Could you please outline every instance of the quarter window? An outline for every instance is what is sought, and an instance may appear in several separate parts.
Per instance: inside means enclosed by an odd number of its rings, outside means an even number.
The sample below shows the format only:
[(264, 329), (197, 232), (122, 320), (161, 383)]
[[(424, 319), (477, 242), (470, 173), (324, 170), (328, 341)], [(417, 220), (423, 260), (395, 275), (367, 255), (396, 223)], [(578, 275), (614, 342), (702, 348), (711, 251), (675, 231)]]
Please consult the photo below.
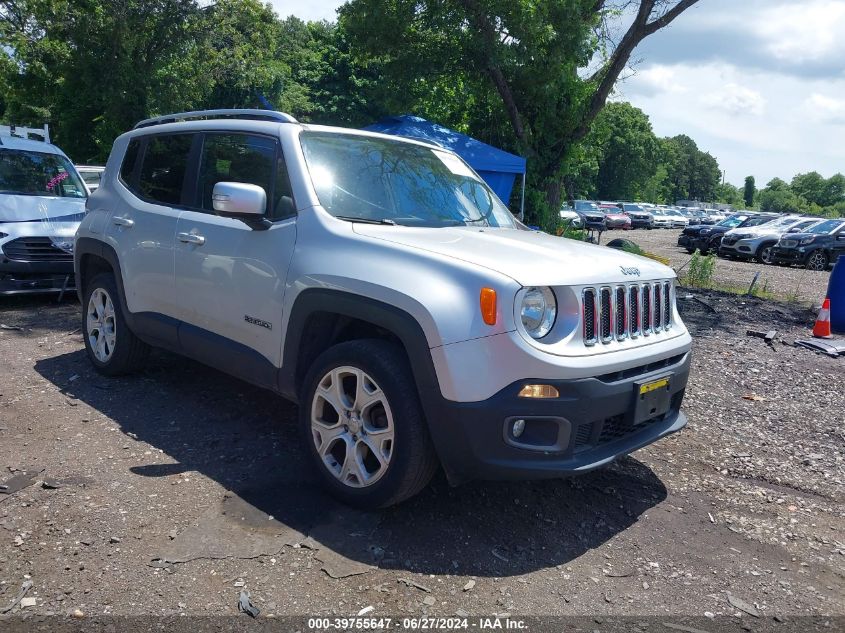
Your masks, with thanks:
[(133, 184), (132, 179), (140, 145), (140, 141), (137, 139), (132, 139), (129, 144), (123, 159), (120, 171), (120, 177), (124, 184), (131, 187)]
[(155, 202), (167, 205), (179, 205), (181, 201), (183, 185), (193, 138), (191, 134), (149, 136), (145, 152), (139, 180), (138, 187), (142, 196)]

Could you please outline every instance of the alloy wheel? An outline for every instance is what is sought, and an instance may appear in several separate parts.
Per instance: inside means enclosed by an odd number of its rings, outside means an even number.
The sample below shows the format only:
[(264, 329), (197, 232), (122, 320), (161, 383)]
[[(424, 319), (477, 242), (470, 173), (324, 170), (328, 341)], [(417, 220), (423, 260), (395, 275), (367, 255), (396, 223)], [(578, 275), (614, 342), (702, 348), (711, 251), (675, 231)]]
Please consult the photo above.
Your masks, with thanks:
[(827, 259), (824, 253), (820, 251), (817, 251), (810, 256), (807, 262), (807, 269), (818, 271), (824, 271), (827, 267)]
[(386, 395), (371, 377), (359, 368), (347, 366), (331, 369), (319, 382), (313, 396), (311, 406), (311, 435), (322, 465), (344, 485), (354, 488), (363, 488), (373, 485), (385, 475), (393, 458), (395, 433), (393, 417)]
[(116, 326), (114, 305), (110, 296), (103, 288), (95, 288), (89, 300), (86, 319), (86, 325), (88, 341), (96, 359), (103, 363), (107, 363), (113, 354), (116, 341)]

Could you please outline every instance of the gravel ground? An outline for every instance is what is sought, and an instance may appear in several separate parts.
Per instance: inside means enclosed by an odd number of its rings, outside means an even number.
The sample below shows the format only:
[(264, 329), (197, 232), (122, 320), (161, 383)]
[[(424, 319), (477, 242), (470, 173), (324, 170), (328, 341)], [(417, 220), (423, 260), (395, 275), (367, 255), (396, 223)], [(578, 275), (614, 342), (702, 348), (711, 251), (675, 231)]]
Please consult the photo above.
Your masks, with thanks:
[[(717, 258), (714, 276), (714, 282), (718, 285), (747, 289), (758, 271), (761, 274), (756, 287), (764, 288), (780, 299), (797, 301), (807, 305), (821, 305), (831, 272), (811, 271), (799, 268), (785, 267)], [(638, 229), (633, 231), (612, 231), (603, 235), (602, 243), (618, 237), (630, 239), (647, 251), (669, 258), (672, 266), (678, 271), (690, 261), (691, 257), (684, 249), (676, 246), (681, 229), (659, 229), (650, 231)], [(685, 274), (681, 269), (679, 276)]]
[[(0, 613), (28, 580), (35, 603), (24, 615), (236, 615), (239, 591), (246, 588), (263, 615), (352, 614), (373, 605), (373, 615), (415, 614), (644, 615), (728, 616), (745, 625), (800, 615), (845, 615), (845, 538), (843, 434), (845, 359), (826, 358), (787, 344), (807, 335), (814, 315), (801, 307), (707, 292), (681, 301), (686, 320), (695, 337), (693, 371), (685, 405), (690, 422), (685, 430), (607, 468), (569, 480), (522, 483), (476, 483), (450, 489), (441, 477), (416, 498), (389, 510), (364, 515), (337, 506), (321, 495), (304, 465), (294, 424), (295, 407), (268, 393), (174, 355), (156, 352), (141, 375), (109, 380), (94, 373), (84, 355), (76, 301), (57, 305), (46, 299), (3, 299), (0, 323), (21, 329), (0, 329), (0, 482), (20, 471), (37, 472), (35, 484), (0, 498)], [(779, 330), (779, 340), (772, 345), (744, 334), (747, 328)]]

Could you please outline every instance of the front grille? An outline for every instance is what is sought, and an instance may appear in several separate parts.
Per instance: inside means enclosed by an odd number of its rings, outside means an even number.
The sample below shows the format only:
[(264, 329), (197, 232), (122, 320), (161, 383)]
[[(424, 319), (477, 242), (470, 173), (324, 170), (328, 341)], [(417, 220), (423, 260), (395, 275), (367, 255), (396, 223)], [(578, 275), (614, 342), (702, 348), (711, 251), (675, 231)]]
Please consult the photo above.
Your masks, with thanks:
[(735, 244), (738, 240), (739, 238), (736, 236), (725, 236), (722, 240), (722, 244), (726, 246), (730, 246)]
[(73, 254), (55, 247), (49, 237), (24, 237), (9, 241), (3, 247), (3, 252), (6, 257), (11, 260), (27, 262), (73, 262)]
[(650, 283), (618, 285), (613, 287), (589, 287), (582, 290), (582, 307), (583, 341), (585, 345), (591, 346), (599, 342), (605, 344), (630, 338), (634, 339), (642, 334), (648, 335), (670, 329), (672, 325), (674, 299), (672, 281), (664, 280)]

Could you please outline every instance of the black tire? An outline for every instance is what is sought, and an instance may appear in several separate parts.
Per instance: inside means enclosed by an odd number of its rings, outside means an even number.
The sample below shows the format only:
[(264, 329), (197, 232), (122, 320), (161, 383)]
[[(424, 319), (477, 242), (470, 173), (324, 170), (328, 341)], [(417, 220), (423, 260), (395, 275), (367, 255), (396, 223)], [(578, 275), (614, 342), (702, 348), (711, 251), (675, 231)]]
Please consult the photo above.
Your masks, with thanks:
[(772, 254), (771, 250), (775, 245), (774, 241), (761, 244), (756, 253), (754, 258), (757, 262), (770, 265), (774, 263), (772, 258)]
[(696, 249), (690, 248), (686, 248), (686, 250), (688, 254), (692, 254), (694, 253)]
[[(133, 372), (141, 368), (148, 355), (150, 347), (142, 341), (130, 330), (123, 312), (114, 275), (110, 273), (100, 273), (86, 283), (84, 289), (84, 298), (82, 306), (82, 330), (86, 351), (91, 362), (98, 372), (107, 376), (117, 376)], [(88, 328), (97, 321), (91, 313), (91, 299), (95, 292), (104, 293), (110, 299), (113, 310), (112, 327), (114, 344), (110, 347), (107, 359), (99, 358), (95, 348), (97, 339)], [(101, 329), (98, 336), (103, 336)]]
[[(332, 495), (348, 505), (365, 509), (381, 508), (399, 503), (415, 495), (427, 486), (439, 466), (409, 363), (402, 349), (390, 342), (372, 339), (364, 339), (337, 344), (320, 355), (309, 369), (303, 382), (299, 411), (300, 431), (310, 461), (322, 482)], [(346, 440), (330, 439), (332, 450), (326, 450), (328, 460), (336, 462), (330, 467), (319, 454), (317, 444), (320, 431), (312, 425), (312, 411), (321, 406), (317, 390), (333, 370), (348, 366), (364, 372), (384, 396), (392, 414), (393, 438), (390, 443), (390, 456), (384, 472), (374, 482), (361, 487), (341, 481), (348, 452), (344, 456), (344, 465), (334, 458), (335, 448), (341, 452), (348, 451), (348, 433), (343, 434)], [(361, 439), (354, 436), (356, 451), (366, 433), (361, 431), (365, 416), (362, 409), (356, 423)], [(338, 425), (350, 418), (336, 412)], [(344, 379), (338, 381), (346, 392)], [(341, 470), (340, 474), (333, 474), (333, 470)]]

